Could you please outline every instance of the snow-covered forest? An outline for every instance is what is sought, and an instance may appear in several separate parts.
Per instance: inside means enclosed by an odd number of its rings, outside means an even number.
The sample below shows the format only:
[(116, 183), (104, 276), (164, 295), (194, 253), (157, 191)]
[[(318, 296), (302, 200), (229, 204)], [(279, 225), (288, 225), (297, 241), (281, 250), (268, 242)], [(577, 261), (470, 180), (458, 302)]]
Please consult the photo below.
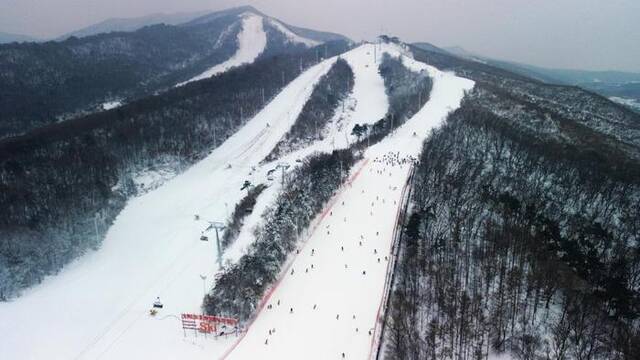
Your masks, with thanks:
[[(390, 312), (386, 357), (394, 359), (482, 359), (492, 354), (505, 353), (520, 359), (632, 359), (640, 353), (640, 237), (640, 167), (637, 162), (638, 145), (621, 141), (633, 137), (634, 128), (626, 129), (619, 124), (596, 122), (602, 112), (631, 122), (633, 115), (599, 97), (574, 88), (552, 87), (521, 79), (498, 78), (492, 68), (469, 69), (463, 63), (459, 69), (475, 76), (479, 83), (447, 121), (425, 144), (415, 180), (411, 214), (406, 226)], [(570, 108), (549, 100), (576, 98)]]

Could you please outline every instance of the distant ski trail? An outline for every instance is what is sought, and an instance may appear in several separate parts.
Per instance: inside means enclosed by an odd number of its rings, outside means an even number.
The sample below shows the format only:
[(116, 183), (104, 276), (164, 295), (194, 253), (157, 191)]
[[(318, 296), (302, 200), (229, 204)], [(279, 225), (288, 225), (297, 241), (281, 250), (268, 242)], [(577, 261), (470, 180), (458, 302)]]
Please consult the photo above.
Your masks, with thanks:
[(214, 66), (199, 75), (175, 86), (182, 86), (188, 83), (208, 78), (233, 68), (244, 64), (251, 63), (263, 52), (267, 44), (267, 39), (266, 34), (263, 28), (263, 17), (254, 14), (249, 13), (242, 15), (242, 20), (241, 29), (237, 37), (238, 48), (233, 56), (225, 62)]

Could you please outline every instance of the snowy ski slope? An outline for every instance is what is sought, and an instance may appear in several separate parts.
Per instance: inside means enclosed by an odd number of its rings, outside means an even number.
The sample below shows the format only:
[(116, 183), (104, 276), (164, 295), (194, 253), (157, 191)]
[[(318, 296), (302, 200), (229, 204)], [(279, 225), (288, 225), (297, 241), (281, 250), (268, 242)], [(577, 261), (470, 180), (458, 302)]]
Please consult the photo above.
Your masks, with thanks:
[[(416, 71), (427, 71), (435, 79), (431, 98), (424, 108), (392, 135), (365, 152), (365, 159), (354, 167), (351, 184), (343, 188), (315, 221), (301, 245), (301, 253), (290, 260), (294, 275), (288, 270), (269, 298), (272, 309), (261, 309), (244, 337), (220, 339), (184, 337), (177, 316), (184, 312), (199, 312), (204, 286), (210, 287), (217, 271), (215, 242), (198, 241), (210, 221), (223, 221), (243, 195), (239, 188), (246, 178), (256, 184), (266, 181), (266, 172), (276, 164), (258, 165), (293, 124), (320, 77), (329, 70), (336, 58), (326, 60), (304, 72), (240, 130), (205, 159), (161, 187), (129, 202), (109, 231), (101, 249), (85, 256), (14, 301), (0, 304), (0, 359), (82, 359), (177, 358), (208, 359), (223, 357), (234, 359), (316, 359), (338, 358), (343, 351), (351, 359), (368, 357), (374, 342), (368, 333), (376, 324), (388, 262), (383, 259), (388, 253), (401, 192), (409, 172), (409, 166), (382, 162), (393, 151), (399, 159), (418, 155), (428, 131), (443, 121), (448, 112), (458, 107), (464, 91), (472, 87), (473, 83), (405, 57), (404, 64)], [(356, 123), (372, 123), (384, 116), (388, 107), (383, 81), (376, 69), (381, 50), (402, 57), (402, 48), (385, 44), (375, 51), (372, 44), (365, 44), (343, 55), (355, 73), (355, 85), (345, 107), (337, 112), (328, 129), (330, 137), (278, 160), (290, 163), (313, 152), (346, 147), (352, 140), (350, 131)], [(278, 175), (259, 199), (238, 239), (224, 255), (225, 261), (236, 261), (252, 241), (251, 229), (260, 222), (262, 211), (273, 202), (279, 189)], [(149, 317), (148, 310), (157, 295), (166, 305), (156, 317)], [(209, 239), (215, 239), (215, 233), (208, 232)], [(206, 283), (199, 277), (207, 275)]]
[[(199, 275), (206, 275), (209, 287), (217, 270), (215, 241), (204, 242), (199, 240), (202, 231), (208, 227), (208, 221), (225, 221), (227, 206), (230, 211), (244, 194), (240, 189), (245, 178), (257, 183), (267, 178), (259, 171), (250, 176), (251, 168), (266, 156), (293, 123), (320, 77), (328, 71), (336, 58), (332, 58), (310, 68), (286, 87), (278, 96), (240, 130), (202, 161), (157, 189), (130, 201), (109, 230), (100, 250), (86, 255), (65, 268), (59, 275), (49, 278), (14, 301), (0, 304), (0, 359), (99, 359), (146, 358), (209, 358), (212, 351), (224, 341), (194, 342), (183, 338), (179, 320), (174, 316), (184, 312), (199, 312), (203, 294), (203, 282)], [(150, 317), (147, 312), (158, 295), (166, 306), (157, 317)], [(209, 239), (214, 239), (216, 234), (208, 232)], [(200, 221), (194, 221), (194, 214), (200, 215)]]
[[(300, 254), (295, 256), (281, 281), (268, 295), (268, 300), (247, 332), (224, 356), (229, 359), (253, 359), (257, 356), (262, 359), (341, 359), (343, 352), (348, 359), (366, 359), (372, 356), (376, 342), (374, 338), (388, 265), (393, 231), (403, 188), (406, 183), (410, 169), (409, 163), (402, 164), (403, 159), (417, 158), (424, 140), (430, 130), (442, 123), (449, 112), (458, 107), (465, 91), (473, 87), (472, 81), (441, 72), (434, 68), (405, 57), (403, 62), (414, 71), (428, 71), (435, 81), (429, 102), (411, 119), (390, 136), (367, 150), (363, 161), (354, 167), (351, 181), (330, 203), (310, 237), (300, 245)], [(384, 44), (381, 49), (395, 56), (402, 56), (401, 48)]]
[[(354, 49), (340, 56), (349, 63), (354, 73), (355, 82), (353, 91), (345, 101), (345, 106), (339, 106), (334, 117), (327, 126), (327, 133), (323, 141), (318, 141), (306, 147), (286, 155), (270, 163), (264, 165), (264, 169), (274, 169), (279, 162), (295, 164), (295, 160), (304, 158), (316, 152), (329, 152), (335, 149), (344, 149), (357, 139), (350, 134), (355, 123), (364, 124), (372, 123), (385, 116), (389, 106), (382, 77), (377, 71), (377, 67), (373, 54), (373, 45), (367, 44)], [(272, 186), (261, 195), (256, 204), (252, 213), (246, 219), (235, 246), (227, 250), (224, 255), (225, 260), (236, 261), (243, 255), (253, 239), (253, 230), (261, 221), (264, 210), (273, 203), (277, 194), (279, 178), (279, 170), (274, 177), (274, 182), (276, 186)]]
[(177, 85), (181, 86), (194, 81), (202, 80), (226, 71), (234, 67), (253, 62), (265, 49), (267, 42), (267, 38), (263, 28), (263, 17), (250, 13), (242, 14), (242, 27), (237, 36), (238, 49), (234, 55), (226, 61), (212, 67), (201, 74)]
[(299, 36), (291, 31), (285, 26), (277, 20), (270, 18), (266, 19), (262, 16), (252, 13), (245, 13), (241, 15), (242, 20), (241, 29), (237, 36), (238, 49), (232, 57), (225, 61), (208, 69), (205, 72), (175, 86), (182, 86), (188, 83), (208, 78), (229, 70), (229, 69), (254, 62), (264, 51), (267, 45), (267, 35), (264, 29), (264, 22), (265, 20), (284, 35), (289, 42), (294, 43), (302, 44), (308, 47), (319, 45), (320, 42)]

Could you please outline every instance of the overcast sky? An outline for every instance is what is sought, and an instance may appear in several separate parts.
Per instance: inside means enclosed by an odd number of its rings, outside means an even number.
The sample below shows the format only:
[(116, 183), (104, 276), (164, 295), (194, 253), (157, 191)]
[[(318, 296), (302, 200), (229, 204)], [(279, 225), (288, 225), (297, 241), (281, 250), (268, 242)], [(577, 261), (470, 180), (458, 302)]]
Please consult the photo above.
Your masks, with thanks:
[(548, 67), (592, 69), (602, 70), (609, 69), (640, 72), (640, 0), (247, 0), (243, 1), (231, 0), (0, 0), (0, 31), (18, 33), (40, 37), (53, 37), (113, 17), (132, 17), (161, 12), (169, 13), (186, 11), (215, 10), (247, 4), (254, 6), (265, 13), (291, 24), (321, 30), (327, 30), (344, 34), (355, 40), (371, 39), (383, 29), (407, 42), (426, 41), (442, 46), (458, 45), (472, 52), (496, 58), (513, 60)]

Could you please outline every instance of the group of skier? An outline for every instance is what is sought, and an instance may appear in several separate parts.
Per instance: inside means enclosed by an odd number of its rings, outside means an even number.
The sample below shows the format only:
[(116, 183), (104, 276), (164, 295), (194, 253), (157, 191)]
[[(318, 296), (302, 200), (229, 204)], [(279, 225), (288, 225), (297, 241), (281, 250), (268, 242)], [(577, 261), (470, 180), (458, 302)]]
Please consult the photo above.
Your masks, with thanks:
[[(391, 152), (379, 157), (375, 158), (374, 163), (384, 164), (383, 168), (375, 172), (381, 175), (391, 174), (391, 168), (398, 166), (402, 166), (410, 163), (414, 163), (418, 160), (411, 156), (401, 157), (399, 152)], [(349, 242), (345, 242), (344, 236), (337, 229), (335, 232), (330, 230), (331, 227), (329, 223), (323, 229), (329, 237), (334, 233), (338, 241), (339, 255), (343, 256), (349, 249)], [(357, 248), (367, 249), (367, 238), (364, 233), (352, 241), (353, 247)], [(381, 263), (383, 258), (386, 263), (390, 257), (381, 255), (378, 248), (368, 249), (378, 262)], [(373, 210), (377, 203), (385, 204), (386, 200), (381, 195), (376, 195), (374, 200), (370, 203)], [(309, 257), (314, 257), (321, 256), (316, 248), (312, 248), (306, 251)], [(317, 268), (314, 263), (310, 263), (305, 268), (305, 274), (309, 274), (310, 270), (314, 270)], [(347, 223), (348, 216), (339, 216), (340, 222)], [(288, 313), (295, 316), (296, 312), (293, 306), (290, 306)], [(297, 276), (294, 267), (290, 268), (290, 276)], [(371, 232), (371, 236), (380, 237), (380, 231)], [(367, 276), (367, 269), (360, 269), (362, 276)], [(275, 333), (275, 329), (270, 329), (268, 335), (271, 336)], [(316, 311), (319, 305), (314, 303), (311, 308)], [(334, 217), (334, 210), (329, 211), (329, 217)], [(301, 249), (296, 249), (296, 255), (303, 253)], [(344, 262), (344, 268), (349, 270), (349, 264)], [(273, 309), (273, 304), (268, 304), (267, 309)], [(269, 338), (265, 338), (265, 345), (269, 344)], [(335, 316), (336, 320), (340, 320), (340, 313)], [(341, 357), (346, 359), (346, 353), (342, 352)], [(354, 327), (356, 333), (359, 333), (359, 327)], [(352, 319), (356, 320), (356, 315), (352, 314)], [(340, 205), (345, 206), (345, 201), (342, 201)], [(280, 300), (277, 300), (277, 306), (280, 306)], [(370, 329), (367, 334), (372, 335), (372, 331)], [(365, 188), (361, 191), (365, 195)], [(396, 205), (396, 200), (392, 202)]]

